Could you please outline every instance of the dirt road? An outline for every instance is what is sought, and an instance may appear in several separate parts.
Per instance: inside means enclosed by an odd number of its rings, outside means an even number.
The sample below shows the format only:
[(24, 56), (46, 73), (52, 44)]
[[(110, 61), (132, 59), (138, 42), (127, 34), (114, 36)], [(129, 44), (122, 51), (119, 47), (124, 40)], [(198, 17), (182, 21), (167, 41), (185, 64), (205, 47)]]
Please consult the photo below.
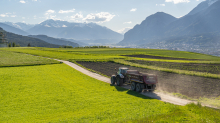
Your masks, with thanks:
[[(182, 99), (168, 95), (161, 93), (156, 92), (152, 93), (148, 92), (142, 92), (141, 94), (149, 97), (157, 99), (162, 101), (167, 102), (178, 105), (185, 105), (192, 102), (192, 101), (187, 100), (183, 99)], [(83, 68), (73, 63), (68, 61), (58, 60), (58, 61), (62, 62), (79, 71), (89, 76), (101, 81), (108, 83), (110, 83), (110, 79), (101, 75), (100, 75), (96, 73), (94, 73)], [(130, 86), (126, 85), (122, 86), (123, 88), (130, 89)]]

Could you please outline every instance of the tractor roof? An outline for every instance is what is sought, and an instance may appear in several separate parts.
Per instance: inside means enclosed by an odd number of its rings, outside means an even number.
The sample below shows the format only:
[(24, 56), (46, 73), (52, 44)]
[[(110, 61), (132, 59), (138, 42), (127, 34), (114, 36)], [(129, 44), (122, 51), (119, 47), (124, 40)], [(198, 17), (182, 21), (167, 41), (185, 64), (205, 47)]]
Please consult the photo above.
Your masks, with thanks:
[(129, 69), (126, 67), (119, 67), (119, 69)]

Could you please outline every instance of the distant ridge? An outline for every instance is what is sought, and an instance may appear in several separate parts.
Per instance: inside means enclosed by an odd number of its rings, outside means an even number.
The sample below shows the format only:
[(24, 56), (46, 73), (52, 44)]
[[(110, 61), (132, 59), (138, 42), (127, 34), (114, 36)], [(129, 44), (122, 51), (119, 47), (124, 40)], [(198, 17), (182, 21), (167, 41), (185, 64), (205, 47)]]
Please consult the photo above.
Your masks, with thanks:
[(1, 22), (8, 25), (19, 29), (25, 31), (35, 26), (35, 24), (28, 24), (20, 22), (15, 23), (9, 22)]
[(13, 33), (20, 35), (26, 36), (30, 34), (22, 30), (8, 25), (3, 23), (0, 23), (0, 27), (4, 29), (5, 31)]
[[(47, 47), (54, 48), (58, 48), (61, 46), (59, 45), (51, 44), (39, 39), (25, 36), (14, 34), (15, 33), (6, 32), (7, 38), (8, 43), (12, 43), (15, 42), (15, 43), (20, 45), (22, 47), (27, 47), (27, 46), (30, 42), (31, 47)], [(1, 31), (4, 29), (0, 28), (0, 32)]]
[(27, 36), (30, 37), (40, 39), (48, 43), (53, 44), (65, 46), (79, 47), (79, 44), (73, 42), (60, 39), (49, 37), (45, 35), (31, 35)]

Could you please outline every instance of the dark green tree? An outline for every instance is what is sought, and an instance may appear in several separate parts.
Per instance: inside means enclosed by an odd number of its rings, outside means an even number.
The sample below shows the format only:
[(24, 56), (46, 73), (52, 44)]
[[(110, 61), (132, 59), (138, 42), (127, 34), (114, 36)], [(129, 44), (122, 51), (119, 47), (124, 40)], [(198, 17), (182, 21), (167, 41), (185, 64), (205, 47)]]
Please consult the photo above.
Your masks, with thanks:
[(13, 41), (12, 46), (13, 47), (17, 46), (16, 45)]
[(11, 47), (11, 43), (10, 44), (9, 42), (8, 47)]
[(29, 42), (27, 46), (30, 47), (31, 47), (30, 43)]

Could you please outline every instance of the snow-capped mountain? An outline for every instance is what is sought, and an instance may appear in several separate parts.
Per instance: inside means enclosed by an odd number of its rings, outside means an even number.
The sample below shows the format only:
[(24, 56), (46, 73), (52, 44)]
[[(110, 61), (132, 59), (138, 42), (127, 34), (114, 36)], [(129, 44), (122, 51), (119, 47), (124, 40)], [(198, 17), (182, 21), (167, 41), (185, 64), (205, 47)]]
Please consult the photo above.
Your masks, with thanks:
[(3, 23), (8, 25), (22, 30), (25, 31), (35, 26), (35, 24), (28, 24), (20, 22), (15, 23), (9, 22), (3, 22)]
[(123, 39), (123, 35), (122, 35), (107, 28), (103, 26), (98, 25), (94, 23), (72, 23), (65, 21), (49, 19), (36, 25), (32, 28), (26, 31), (33, 35), (38, 35), (42, 34), (53, 37), (58, 38), (70, 38), (78, 40), (93, 39), (113, 39), (119, 41)]
[(66, 21), (56, 20), (50, 19), (45, 21), (44, 21), (39, 24), (39, 25), (47, 27), (56, 27), (57, 28), (62, 27), (66, 27), (70, 26), (70, 23)]

